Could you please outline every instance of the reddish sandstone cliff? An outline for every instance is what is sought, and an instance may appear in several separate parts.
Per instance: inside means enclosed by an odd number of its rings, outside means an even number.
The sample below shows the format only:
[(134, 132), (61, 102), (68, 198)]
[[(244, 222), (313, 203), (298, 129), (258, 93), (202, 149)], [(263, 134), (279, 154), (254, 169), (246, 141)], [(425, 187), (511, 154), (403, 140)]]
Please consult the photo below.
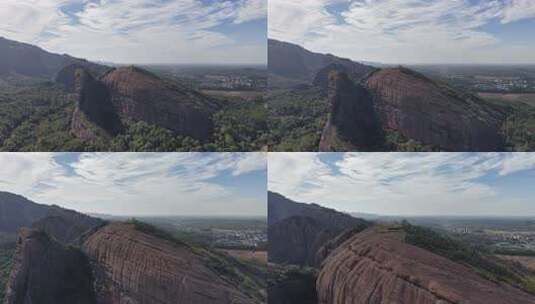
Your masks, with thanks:
[(94, 304), (95, 300), (92, 285), (91, 270), (87, 259), (82, 252), (71, 247), (66, 247), (57, 242), (45, 233), (41, 231), (22, 228), (19, 234), (16, 253), (14, 257), (11, 273), (7, 286), (4, 304), (38, 304), (42, 303), (81, 304)]
[(404, 68), (394, 68), (392, 69), (384, 69), (374, 73), (367, 79), (365, 84), (374, 96), (374, 102), (384, 128), (398, 131), (405, 136), (425, 144), (433, 145), (449, 151), (498, 151), (504, 149), (504, 141), (500, 129), (505, 115), (494, 108), (489, 104), (472, 95), (459, 93), (443, 85), (438, 84), (415, 72)]
[(122, 116), (135, 120), (139, 120), (166, 128), (181, 134), (202, 140), (207, 139), (211, 136), (213, 129), (212, 115), (220, 106), (206, 97), (192, 90), (185, 88), (180, 88), (173, 84), (168, 83), (151, 73), (135, 67), (117, 68), (103, 75), (101, 80), (110, 91), (113, 104), (117, 112)]
[(484, 279), (473, 270), (427, 251), (403, 242), (403, 233), (384, 231), (375, 227), (354, 235), (331, 253), (323, 264), (316, 284), (320, 304), (359, 304), (382, 303), (413, 304), (458, 304), (462, 303), (481, 304), (504, 304), (535, 303), (535, 296), (529, 294), (505, 284), (495, 283)]
[(97, 291), (97, 304), (121, 304), (126, 303), (139, 304), (160, 303), (158, 304), (191, 303), (222, 304), (249, 304), (258, 302), (243, 293), (208, 266), (203, 256), (187, 245), (167, 240), (136, 230), (132, 224), (115, 223), (107, 225), (89, 237), (84, 244), (84, 249), (92, 262), (95, 272)]

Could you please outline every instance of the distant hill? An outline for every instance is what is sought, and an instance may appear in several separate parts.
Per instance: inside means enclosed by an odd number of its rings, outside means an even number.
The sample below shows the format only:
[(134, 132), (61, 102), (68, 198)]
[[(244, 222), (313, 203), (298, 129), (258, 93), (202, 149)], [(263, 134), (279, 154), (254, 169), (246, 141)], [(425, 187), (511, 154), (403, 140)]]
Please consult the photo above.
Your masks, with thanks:
[(353, 217), (347, 214), (312, 204), (298, 203), (288, 199), (278, 193), (268, 192), (268, 234), (269, 238), (268, 251), (268, 257), (271, 262), (283, 264), (308, 265), (312, 266), (317, 264), (317, 253), (320, 248), (345, 230), (363, 230), (371, 224), (367, 221)]
[(0, 77), (4, 76), (15, 75), (31, 77), (40, 77), (52, 79), (63, 68), (68, 65), (75, 64), (83, 66), (98, 75), (106, 71), (108, 67), (90, 62), (86, 60), (73, 57), (66, 55), (61, 55), (48, 52), (36, 46), (10, 40), (0, 37)]
[[(72, 210), (65, 209), (58, 206), (42, 205), (29, 200), (22, 196), (7, 192), (0, 192), (0, 232), (13, 233), (17, 232), (20, 228), (36, 226), (48, 231), (53, 235), (66, 242), (72, 241), (83, 233), (101, 224), (102, 221), (77, 212)], [(69, 227), (64, 226), (60, 229), (53, 223), (58, 221), (72, 223)]]
[(346, 58), (342, 58), (329, 54), (322, 54), (311, 52), (297, 45), (272, 39), (268, 40), (268, 70), (271, 76), (294, 79), (298, 79), (307, 83), (311, 84), (319, 71), (329, 65), (334, 64), (342, 66), (353, 74), (357, 78), (361, 78), (376, 69), (374, 67), (359, 63)]

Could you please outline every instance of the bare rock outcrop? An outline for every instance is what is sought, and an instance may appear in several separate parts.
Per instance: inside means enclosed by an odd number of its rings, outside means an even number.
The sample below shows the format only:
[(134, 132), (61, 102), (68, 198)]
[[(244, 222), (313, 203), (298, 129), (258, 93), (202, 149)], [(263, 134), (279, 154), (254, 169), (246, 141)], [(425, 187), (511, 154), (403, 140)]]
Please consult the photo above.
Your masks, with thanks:
[(351, 80), (346, 73), (334, 70), (329, 72), (328, 79), (328, 97), (330, 104), (330, 112), (328, 121), (324, 128), (319, 146), (319, 151), (366, 151), (379, 149), (383, 142), (382, 130), (378, 116), (374, 107), (373, 98), (371, 94), (363, 87)]
[(316, 253), (321, 246), (332, 238), (336, 236), (337, 232), (325, 228), (315, 220), (309, 217), (293, 216), (268, 227), (268, 232), (270, 241), (268, 245), (269, 249), (269, 260), (281, 264), (285, 264), (307, 266), (314, 266), (316, 263)]
[(11, 274), (8, 282), (4, 304), (46, 304), (50, 303), (73, 304), (94, 304), (95, 299), (93, 291), (91, 269), (88, 260), (82, 252), (72, 247), (66, 247), (52, 239), (45, 233), (41, 231), (24, 228), (19, 233), (16, 252), (13, 262)]
[[(115, 110), (111, 101), (111, 96), (107, 87), (101, 82), (94, 78), (90, 72), (84, 69), (78, 68), (74, 70), (75, 91), (77, 94), (77, 100), (71, 124), (71, 131), (79, 138), (86, 140), (94, 140), (100, 135), (113, 135), (121, 130), (121, 121)], [(72, 67), (67, 67), (65, 74), (72, 71)], [(67, 80), (66, 86), (69, 86), (69, 79), (66, 75), (64, 80)]]
[(269, 238), (268, 251), (268, 258), (270, 262), (282, 264), (290, 264), (304, 266), (317, 266), (319, 261), (316, 255), (319, 249), (332, 239), (346, 230), (351, 229), (362, 231), (370, 225), (367, 221), (353, 217), (347, 214), (331, 209), (312, 204), (301, 203), (295, 202), (277, 193), (268, 192), (268, 234)]
[(394, 68), (377, 71), (367, 78), (365, 85), (374, 96), (374, 103), (384, 128), (398, 131), (405, 136), (425, 144), (436, 146), (443, 150), (452, 151), (499, 151), (504, 149), (504, 139), (501, 133), (501, 126), (504, 119), (504, 114), (486, 102), (473, 95), (457, 92), (447, 86), (436, 83), (422, 75), (405, 68)]
[(97, 300), (98, 304), (142, 304), (157, 303), (161, 304), (188, 303), (225, 304), (249, 304), (258, 302), (243, 293), (208, 266), (201, 256), (187, 245), (167, 240), (139, 231), (131, 224), (114, 223), (105, 226), (89, 237), (84, 244), (84, 250), (90, 258), (95, 271)]
[(472, 269), (427, 251), (403, 242), (403, 232), (390, 232), (374, 227), (353, 236), (333, 251), (323, 263), (316, 285), (320, 304), (359, 304), (382, 303), (415, 304), (458, 304), (462, 303), (479, 304), (502, 304), (535, 303), (535, 297), (509, 285), (485, 280)]
[(185, 135), (201, 140), (209, 139), (213, 131), (212, 114), (219, 109), (219, 104), (190, 89), (168, 83), (150, 72), (134, 67), (112, 69), (101, 78), (102, 83), (110, 90), (111, 99), (115, 109), (120, 116), (153, 124), (169, 129), (177, 133)]

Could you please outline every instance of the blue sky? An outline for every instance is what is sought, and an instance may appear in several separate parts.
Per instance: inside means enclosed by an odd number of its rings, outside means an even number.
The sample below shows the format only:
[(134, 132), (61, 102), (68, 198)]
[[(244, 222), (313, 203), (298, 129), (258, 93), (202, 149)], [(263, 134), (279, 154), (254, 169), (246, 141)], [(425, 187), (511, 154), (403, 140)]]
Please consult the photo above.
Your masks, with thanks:
[(65, 53), (95, 61), (144, 64), (167, 63), (202, 64), (265, 64), (267, 59), (266, 53), (267, 19), (267, 0), (67, 0), (2, 0), (0, 4), (0, 35), (6, 38), (38, 45), (52, 52)]
[(296, 0), (270, 0), (269, 5), (269, 37), (296, 43), (317, 52), (330, 53), (360, 61), (370, 61), (386, 63), (490, 63), (500, 64), (521, 63), (535, 63), (535, 36), (533, 32), (535, 25), (535, 0), (405, 0), (401, 1), (383, 0), (309, 0), (306, 6), (301, 5), (302, 1)]
[(535, 216), (535, 153), (322, 153), (270, 153), (268, 162), (269, 182), (268, 188), (298, 201), (318, 203), (341, 211), (371, 213), (386, 215), (443, 215), (466, 216), (493, 216), (497, 215), (518, 216)]
[(0, 153), (0, 190), (20, 194), (39, 203), (55, 204), (82, 212), (129, 216), (136, 215), (255, 216), (266, 216), (266, 200), (267, 174), (266, 153), (62, 153)]

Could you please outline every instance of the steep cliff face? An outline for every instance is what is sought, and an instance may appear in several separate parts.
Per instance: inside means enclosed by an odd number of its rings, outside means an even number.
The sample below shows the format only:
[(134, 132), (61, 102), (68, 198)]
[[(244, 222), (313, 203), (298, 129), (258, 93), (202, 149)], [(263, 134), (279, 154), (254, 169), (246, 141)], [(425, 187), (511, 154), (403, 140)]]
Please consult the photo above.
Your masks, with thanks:
[(38, 304), (53, 303), (94, 304), (95, 298), (93, 292), (91, 271), (88, 260), (79, 250), (69, 247), (65, 247), (49, 237), (45, 232), (23, 228), (19, 234), (16, 252), (6, 292), (5, 304)]
[(365, 84), (374, 97), (374, 103), (384, 128), (398, 131), (408, 138), (439, 147), (444, 150), (455, 151), (499, 151), (504, 149), (504, 140), (501, 134), (501, 124), (505, 118), (504, 114), (489, 104), (472, 95), (459, 93), (450, 88), (440, 85), (413, 71), (403, 68), (394, 68), (392, 69), (384, 69), (374, 73), (367, 79)]
[(282, 264), (289, 264), (313, 266), (318, 266), (318, 261), (316, 255), (319, 249), (330, 240), (334, 238), (341, 233), (348, 229), (355, 229), (360, 231), (369, 226), (368, 222), (334, 210), (311, 204), (297, 203), (286, 198), (278, 194), (270, 192), (268, 195), (268, 233), (269, 237), (268, 254), (268, 258), (270, 262)]
[(202, 256), (186, 245), (159, 238), (150, 234), (137, 230), (130, 224), (115, 223), (105, 226), (89, 237), (84, 244), (84, 250), (91, 260), (95, 274), (96, 282), (97, 304), (111, 304), (188, 303), (226, 304), (230, 303), (241, 304), (258, 303), (254, 299), (243, 293), (208, 266)]
[[(75, 92), (77, 93), (77, 100), (72, 120), (71, 131), (78, 137), (85, 140), (91, 140), (97, 138), (99, 129), (103, 133), (109, 135), (113, 135), (121, 130), (121, 121), (113, 106), (110, 93), (108, 89), (104, 84), (93, 77), (90, 72), (84, 69), (77, 68), (74, 71)], [(70, 78), (66, 75), (72, 71), (72, 67), (68, 67), (64, 77), (67, 87), (70, 83)]]
[[(363, 87), (351, 80), (346, 73), (333, 70), (328, 73), (328, 98), (331, 105), (329, 118), (324, 128), (320, 142), (319, 151), (366, 151), (379, 149), (383, 142), (382, 130), (378, 116), (375, 110), (372, 95)], [(323, 82), (323, 75), (318, 82)]]
[(302, 265), (312, 266), (316, 264), (316, 253), (320, 247), (337, 234), (337, 231), (331, 231), (322, 227), (317, 221), (309, 217), (294, 216), (272, 225), (268, 228), (269, 240), (269, 260), (279, 264)]
[(168, 83), (149, 72), (133, 67), (115, 69), (105, 74), (101, 80), (110, 91), (113, 104), (116, 110), (120, 115), (131, 119), (144, 121), (150, 124), (154, 124), (200, 140), (205, 140), (211, 137), (213, 129), (212, 114), (219, 108), (219, 104), (192, 90), (178, 87)]
[(380, 228), (374, 227), (352, 236), (332, 252), (323, 263), (316, 285), (320, 304), (400, 303), (423, 304), (449, 304), (458, 303), (493, 304), (534, 303), (535, 297), (508, 285), (485, 280), (473, 270), (427, 251), (403, 242), (404, 234), (400, 231), (385, 231)]

